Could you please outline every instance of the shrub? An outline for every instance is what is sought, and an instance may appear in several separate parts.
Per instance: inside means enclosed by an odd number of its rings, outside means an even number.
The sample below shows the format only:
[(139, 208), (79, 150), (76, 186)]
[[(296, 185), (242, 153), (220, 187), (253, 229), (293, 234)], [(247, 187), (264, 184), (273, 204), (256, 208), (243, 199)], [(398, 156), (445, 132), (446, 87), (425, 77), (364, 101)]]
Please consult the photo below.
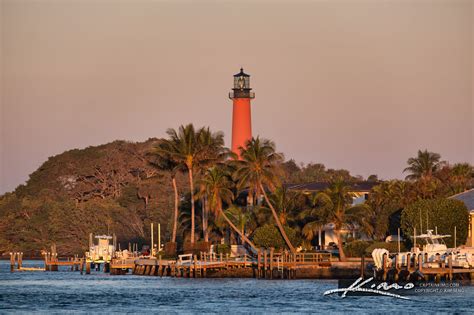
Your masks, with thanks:
[(221, 254), (222, 253), (224, 255), (229, 254), (231, 253), (231, 249), (230, 245), (226, 244), (219, 244), (216, 246), (216, 250), (215, 250), (217, 254)]
[[(365, 249), (365, 254), (370, 255), (374, 249), (378, 248), (382, 248), (387, 249), (390, 253), (394, 253), (398, 252), (398, 243), (396, 242), (374, 242)], [(400, 251), (402, 252), (407, 251), (406, 247), (402, 242), (400, 245)]]
[(356, 240), (349, 243), (344, 246), (344, 253), (349, 257), (361, 257), (366, 254), (366, 250), (370, 245), (371, 243), (367, 241), (357, 240)]
[[(408, 242), (411, 246), (411, 238), (414, 233), (414, 227), (417, 231), (417, 234), (426, 233), (427, 227), (433, 230), (437, 227), (438, 234), (448, 234), (453, 236), (445, 240), (448, 247), (454, 247), (454, 229), (456, 226), (456, 245), (464, 244), (467, 238), (469, 219), (469, 214), (468, 210), (462, 201), (451, 199), (432, 199), (430, 200), (421, 200), (414, 203), (405, 208), (402, 212), (401, 219), (401, 226), (404, 234), (409, 241)], [(420, 230), (423, 226), (423, 231)]]
[[(282, 249), (286, 247), (285, 242), (280, 232), (277, 227), (273, 225), (268, 224), (263, 226), (256, 229), (252, 237), (254, 244), (258, 247), (268, 248), (273, 247), (276, 249)], [(285, 225), (284, 229), (291, 243), (295, 247), (299, 246), (301, 242), (299, 236), (295, 230)]]
[(177, 243), (175, 242), (169, 242), (164, 245), (164, 255), (167, 257), (176, 257), (177, 253)]
[(183, 248), (184, 255), (185, 254), (191, 254), (199, 256), (201, 252), (208, 252), (209, 250), (209, 246), (210, 246), (208, 242), (200, 241), (195, 243), (194, 244), (189, 242), (184, 243)]

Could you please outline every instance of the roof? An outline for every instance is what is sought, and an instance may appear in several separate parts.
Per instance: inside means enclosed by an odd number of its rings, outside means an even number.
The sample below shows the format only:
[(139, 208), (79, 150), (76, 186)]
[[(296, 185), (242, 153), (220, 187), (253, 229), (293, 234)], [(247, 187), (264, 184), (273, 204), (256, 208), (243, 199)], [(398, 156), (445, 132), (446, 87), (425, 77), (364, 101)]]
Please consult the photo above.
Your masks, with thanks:
[(234, 77), (238, 77), (242, 76), (245, 77), (249, 77), (251, 76), (243, 72), (243, 68), (241, 68), (239, 73), (235, 74)]
[[(332, 183), (326, 182), (309, 182), (311, 183), (295, 184), (286, 184), (287, 189), (291, 190), (314, 191), (322, 191), (330, 187)], [(348, 185), (352, 192), (368, 192), (375, 186), (379, 184), (379, 182), (374, 182), (362, 181), (364, 182), (348, 183)]]
[(464, 192), (454, 195), (448, 198), (459, 200), (462, 201), (471, 212), (474, 211), (474, 189), (471, 189)]

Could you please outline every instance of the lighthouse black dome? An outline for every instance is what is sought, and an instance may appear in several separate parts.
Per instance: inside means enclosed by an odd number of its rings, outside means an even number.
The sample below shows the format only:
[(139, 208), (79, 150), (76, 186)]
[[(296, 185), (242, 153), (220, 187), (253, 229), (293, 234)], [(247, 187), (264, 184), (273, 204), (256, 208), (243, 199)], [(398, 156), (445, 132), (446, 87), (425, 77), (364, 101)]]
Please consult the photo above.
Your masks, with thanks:
[(244, 74), (243, 68), (241, 68), (239, 73), (235, 74), (234, 77), (250, 77), (250, 75), (249, 75), (245, 73)]

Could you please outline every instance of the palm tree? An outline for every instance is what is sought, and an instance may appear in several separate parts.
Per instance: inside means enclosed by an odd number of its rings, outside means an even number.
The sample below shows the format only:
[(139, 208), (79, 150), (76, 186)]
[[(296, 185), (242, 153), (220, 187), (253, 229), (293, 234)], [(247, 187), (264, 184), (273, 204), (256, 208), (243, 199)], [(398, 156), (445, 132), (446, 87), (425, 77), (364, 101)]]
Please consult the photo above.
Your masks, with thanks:
[[(196, 163), (196, 171), (199, 175), (203, 175), (210, 167), (225, 162), (231, 151), (224, 147), (224, 136), (222, 132), (216, 132), (214, 133), (210, 131), (209, 127), (205, 128), (201, 128), (197, 135), (198, 147), (198, 157), (195, 159)], [(202, 222), (203, 234), (205, 243), (209, 241), (208, 219), (209, 217), (209, 207), (206, 194), (200, 194), (201, 200)], [(203, 191), (203, 187), (199, 187), (199, 191)]]
[[(248, 230), (248, 225), (251, 225), (253, 219), (252, 214), (244, 209), (244, 208), (233, 205), (232, 205), (225, 211), (225, 215), (239, 227), (242, 234), (245, 234), (246, 227)], [(242, 242), (244, 242), (243, 239)]]
[(407, 162), (409, 166), (404, 169), (404, 172), (409, 172), (410, 174), (406, 176), (406, 180), (416, 180), (424, 178), (431, 179), (434, 173), (435, 173), (446, 163), (443, 161), (441, 161), (441, 156), (437, 153), (429, 152), (425, 149), (424, 151), (419, 150), (416, 158), (409, 158)]
[(302, 208), (302, 197), (301, 193), (290, 191), (284, 186), (281, 186), (276, 188), (274, 192), (270, 194), (269, 198), (272, 203), (279, 211), (279, 217), (280, 221), (283, 225), (292, 224), (294, 217), (294, 215), (297, 210)]
[(259, 137), (248, 140), (245, 148), (240, 147), (240, 152), (241, 160), (236, 162), (239, 166), (234, 175), (239, 182), (239, 188), (247, 187), (251, 190), (248, 192), (256, 195), (262, 193), (267, 204), (270, 208), (278, 228), (289, 249), (293, 252), (295, 252), (294, 248), (285, 232), (277, 212), (270, 201), (266, 192), (266, 187), (273, 190), (278, 182), (277, 170), (277, 166), (283, 159), (282, 154), (276, 152), (275, 145), (272, 141), (265, 139), (261, 139)]
[(352, 196), (346, 184), (342, 180), (338, 180), (332, 184), (330, 188), (316, 194), (314, 202), (316, 207), (303, 211), (300, 216), (311, 218), (311, 221), (306, 224), (303, 228), (303, 233), (309, 241), (314, 238), (316, 231), (318, 231), (327, 224), (333, 224), (338, 247), (340, 260), (345, 262), (346, 258), (343, 249), (342, 234), (342, 230), (347, 228), (354, 229), (359, 229), (367, 233), (372, 233), (372, 226), (370, 222), (371, 210), (369, 206), (365, 204), (351, 206), (352, 202)]
[(191, 123), (187, 125), (178, 127), (178, 131), (171, 128), (166, 131), (169, 137), (168, 143), (173, 148), (169, 150), (172, 159), (178, 164), (184, 165), (187, 169), (189, 181), (191, 198), (191, 233), (190, 240), (193, 244), (195, 240), (195, 211), (194, 188), (194, 183), (193, 174), (200, 154), (199, 135), (202, 129), (200, 129), (196, 132), (194, 127)]
[(175, 153), (176, 155), (174, 144), (167, 140), (163, 140), (163, 141), (159, 143), (151, 153), (156, 157), (156, 160), (149, 162), (158, 169), (164, 171), (170, 172), (171, 178), (171, 183), (173, 188), (174, 194), (174, 209), (173, 226), (171, 242), (174, 243), (176, 242), (177, 229), (177, 225), (179, 212), (179, 197), (176, 179), (176, 175), (180, 168), (181, 165), (172, 158)]
[(253, 249), (258, 250), (255, 246), (246, 236), (243, 232), (238, 229), (235, 225), (228, 217), (223, 210), (223, 203), (231, 204), (234, 196), (232, 190), (233, 183), (229, 175), (224, 171), (222, 167), (213, 167), (207, 171), (200, 183), (204, 189), (199, 193), (207, 195), (207, 199), (209, 204), (209, 207), (216, 217), (222, 216), (231, 227), (234, 230), (239, 234), (243, 241), (250, 245)]
[(450, 174), (450, 180), (453, 186), (453, 192), (458, 193), (462, 192), (469, 187), (469, 182), (474, 179), (474, 168), (468, 163), (456, 163), (452, 168)]

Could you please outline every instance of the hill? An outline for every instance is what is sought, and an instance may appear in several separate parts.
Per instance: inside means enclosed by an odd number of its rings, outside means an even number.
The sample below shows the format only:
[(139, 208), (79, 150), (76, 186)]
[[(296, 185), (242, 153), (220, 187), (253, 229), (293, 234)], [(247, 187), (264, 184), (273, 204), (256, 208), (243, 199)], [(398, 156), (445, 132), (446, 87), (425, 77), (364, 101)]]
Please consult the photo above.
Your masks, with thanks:
[(32, 174), (25, 185), (21, 185), (13, 192), (0, 196), (0, 252), (22, 251), (27, 255), (38, 255), (40, 250), (48, 248), (53, 243), (57, 244), (59, 254), (69, 254), (80, 253), (87, 250), (88, 233), (115, 233), (123, 246), (127, 246), (128, 242), (141, 242), (149, 238), (149, 222), (160, 222), (163, 227), (162, 234), (166, 239), (173, 206), (173, 194), (169, 174), (158, 171), (151, 166), (147, 154), (152, 147), (158, 143), (159, 139), (150, 139), (144, 142), (134, 142), (116, 141), (103, 145), (67, 151), (61, 154), (51, 157)]

